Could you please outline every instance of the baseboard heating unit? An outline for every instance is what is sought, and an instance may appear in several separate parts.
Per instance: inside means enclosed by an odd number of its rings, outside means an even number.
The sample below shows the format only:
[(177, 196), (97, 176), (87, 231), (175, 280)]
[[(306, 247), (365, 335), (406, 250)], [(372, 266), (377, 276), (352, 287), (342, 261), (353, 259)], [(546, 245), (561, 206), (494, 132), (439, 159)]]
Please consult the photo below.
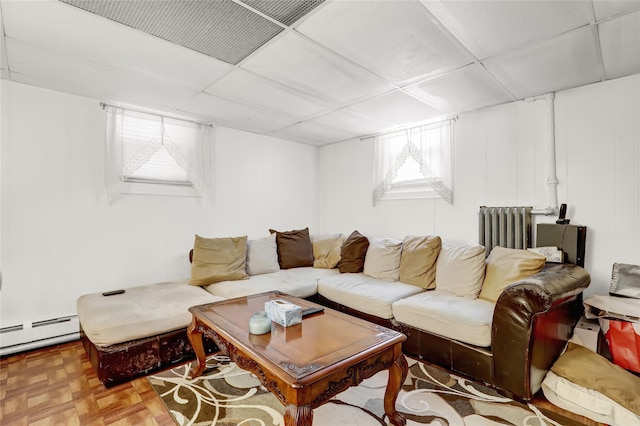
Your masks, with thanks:
[(0, 357), (11, 354), (53, 345), (79, 339), (79, 324), (77, 315), (69, 315), (43, 320), (29, 322), (0, 328)]

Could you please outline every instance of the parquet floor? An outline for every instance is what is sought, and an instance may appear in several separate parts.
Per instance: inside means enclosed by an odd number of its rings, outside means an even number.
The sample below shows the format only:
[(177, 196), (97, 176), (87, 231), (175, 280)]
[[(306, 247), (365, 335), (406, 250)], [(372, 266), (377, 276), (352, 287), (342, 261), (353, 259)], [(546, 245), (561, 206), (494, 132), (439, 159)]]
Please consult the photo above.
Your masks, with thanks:
[(33, 425), (41, 426), (48, 425), (115, 425), (119, 426), (134, 425), (175, 425), (175, 423), (155, 392), (144, 377), (107, 389), (97, 379), (81, 343), (76, 341), (39, 350), (5, 357), (0, 360), (0, 425), (6, 426)]
[[(159, 398), (144, 377), (107, 389), (98, 381), (82, 345), (79, 341), (75, 341), (34, 351), (13, 355), (0, 359), (0, 426), (26, 425), (43, 426), (103, 425), (126, 426), (148, 425), (175, 426), (174, 421)], [(586, 425), (598, 425), (598, 423), (555, 407), (541, 397), (536, 397), (533, 402), (537, 406), (557, 412)]]

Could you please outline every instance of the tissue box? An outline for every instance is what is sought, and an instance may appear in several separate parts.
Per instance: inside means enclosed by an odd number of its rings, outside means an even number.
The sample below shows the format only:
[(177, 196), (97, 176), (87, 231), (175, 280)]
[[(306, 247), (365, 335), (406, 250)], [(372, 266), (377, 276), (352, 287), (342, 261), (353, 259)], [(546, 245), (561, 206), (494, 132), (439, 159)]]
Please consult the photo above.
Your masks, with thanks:
[(302, 310), (300, 306), (293, 304), (282, 299), (278, 299), (266, 302), (265, 303), (265, 311), (267, 315), (272, 321), (285, 327), (297, 324), (302, 322)]

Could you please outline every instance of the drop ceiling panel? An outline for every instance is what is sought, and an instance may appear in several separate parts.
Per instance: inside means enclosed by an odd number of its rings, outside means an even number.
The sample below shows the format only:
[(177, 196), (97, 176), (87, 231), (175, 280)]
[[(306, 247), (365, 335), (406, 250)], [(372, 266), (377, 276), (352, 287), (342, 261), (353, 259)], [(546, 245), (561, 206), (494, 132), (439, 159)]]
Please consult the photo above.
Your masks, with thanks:
[(420, 2), (416, 0), (399, 2), (387, 1), (364, 2), (360, 1), (333, 1), (315, 13), (298, 26), (297, 30), (353, 61), (362, 65), (395, 84), (401, 85), (448, 71), (471, 62), (472, 58), (462, 50), (447, 35), (443, 34)]
[(237, 64), (284, 29), (282, 27), (230, 0), (202, 1), (141, 1), (123, 0), (119, 1), (101, 0), (59, 0), (64, 2), (179, 45), (232, 64)]
[(208, 93), (235, 101), (258, 106), (270, 110), (276, 114), (283, 114), (289, 117), (298, 119), (315, 114), (323, 110), (329, 109), (329, 105), (319, 99), (291, 88), (255, 75), (241, 69), (236, 69), (218, 81), (206, 90)]
[(502, 82), (507, 89), (518, 99), (593, 83), (599, 81), (604, 77), (603, 68), (596, 45), (595, 26), (590, 26), (564, 35), (505, 56), (488, 60), (484, 62), (485, 67)]
[(428, 120), (447, 114), (443, 111), (439, 111), (408, 95), (399, 90), (392, 93), (381, 96), (362, 102), (350, 106), (351, 109), (363, 115), (371, 120), (387, 123), (389, 122), (399, 126)]
[(606, 76), (608, 78), (616, 78), (640, 72), (640, 12), (634, 12), (599, 24), (599, 33)]
[(291, 121), (277, 117), (266, 112), (204, 93), (201, 93), (179, 106), (179, 110), (212, 118), (214, 124), (261, 133), (268, 132), (285, 126), (291, 124)]
[(7, 37), (7, 50), (12, 80), (41, 87), (106, 101), (143, 105), (147, 108), (169, 112), (177, 105), (194, 96), (198, 91), (185, 87), (176, 85), (170, 81), (143, 74), (103, 66), (35, 47)]
[(290, 86), (298, 90), (339, 105), (359, 99), (370, 97), (392, 90), (393, 86), (360, 67), (322, 47), (315, 44), (290, 31), (275, 42), (270, 44), (245, 61), (241, 66), (246, 69), (257, 74)]
[(13, 2), (2, 3), (6, 24), (5, 28), (7, 36), (21, 41), (88, 61), (138, 72), (145, 72), (156, 77), (168, 79), (185, 86), (200, 90), (233, 68), (229, 64), (179, 46), (60, 2)]
[(358, 136), (372, 134), (380, 132), (395, 126), (393, 122), (387, 121), (373, 120), (362, 115), (347, 107), (333, 111), (324, 115), (317, 117), (310, 121), (317, 124), (329, 127), (334, 127), (347, 130), (354, 136)]
[(286, 139), (296, 140), (319, 145), (329, 144), (353, 138), (353, 134), (342, 130), (331, 127), (323, 126), (319, 124), (308, 122), (302, 122), (279, 130), (271, 133), (271, 135), (285, 138)]
[(636, 10), (640, 10), (640, 1), (634, 0), (597, 0), (593, 2), (593, 6), (596, 20), (598, 21), (624, 13), (627, 13)]
[(323, 0), (282, 0), (278, 1), (268, 0), (239, 0), (243, 3), (259, 11), (285, 25), (289, 26), (296, 22), (325, 1)]
[(442, 111), (453, 113), (468, 111), (511, 101), (513, 100), (512, 96), (490, 76), (481, 64), (473, 64), (446, 74), (406, 88), (404, 90)]
[(589, 23), (591, 2), (587, 1), (541, 1), (537, 0), (521, 1), (433, 1), (423, 0), (423, 3), (438, 20), (480, 60), (538, 41), (546, 40), (554, 36)]

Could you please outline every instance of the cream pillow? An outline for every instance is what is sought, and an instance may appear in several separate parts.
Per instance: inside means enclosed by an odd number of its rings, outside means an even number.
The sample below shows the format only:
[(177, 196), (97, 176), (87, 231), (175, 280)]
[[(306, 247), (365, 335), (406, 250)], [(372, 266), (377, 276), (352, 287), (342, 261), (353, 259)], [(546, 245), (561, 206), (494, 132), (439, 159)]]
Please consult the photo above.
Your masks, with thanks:
[(435, 288), (436, 270), (436, 261), (441, 249), (442, 242), (440, 236), (406, 236), (402, 245), (402, 250), (399, 268), (399, 281), (421, 287), (425, 289), (430, 289)]
[(247, 250), (247, 236), (226, 238), (204, 238), (196, 235), (194, 245), (190, 284), (194, 285), (201, 286), (223, 281), (244, 279), (248, 278), (245, 269)]
[(506, 248), (498, 246), (494, 247), (486, 260), (486, 274), (479, 297), (489, 301), (496, 302), (503, 290), (509, 285), (515, 282), (528, 277), (541, 271), (545, 267), (546, 257), (537, 253), (526, 250)]
[(339, 236), (331, 238), (318, 240), (312, 240), (312, 244), (314, 259), (313, 267), (318, 268), (332, 269), (336, 267), (341, 258), (341, 249), (345, 238), (342, 234), (338, 234)]
[(280, 270), (278, 259), (276, 239), (276, 234), (271, 234), (270, 236), (258, 239), (247, 241), (247, 252), (246, 271), (249, 276), (276, 272)]
[(455, 295), (472, 299), (476, 299), (481, 289), (485, 272), (485, 247), (478, 245), (462, 245), (443, 241), (441, 249), (436, 262), (436, 289), (446, 291)]
[(374, 278), (391, 281), (398, 281), (399, 277), (399, 270), (402, 247), (402, 241), (399, 240), (375, 238), (369, 238), (370, 243), (366, 253), (363, 272), (364, 274)]

